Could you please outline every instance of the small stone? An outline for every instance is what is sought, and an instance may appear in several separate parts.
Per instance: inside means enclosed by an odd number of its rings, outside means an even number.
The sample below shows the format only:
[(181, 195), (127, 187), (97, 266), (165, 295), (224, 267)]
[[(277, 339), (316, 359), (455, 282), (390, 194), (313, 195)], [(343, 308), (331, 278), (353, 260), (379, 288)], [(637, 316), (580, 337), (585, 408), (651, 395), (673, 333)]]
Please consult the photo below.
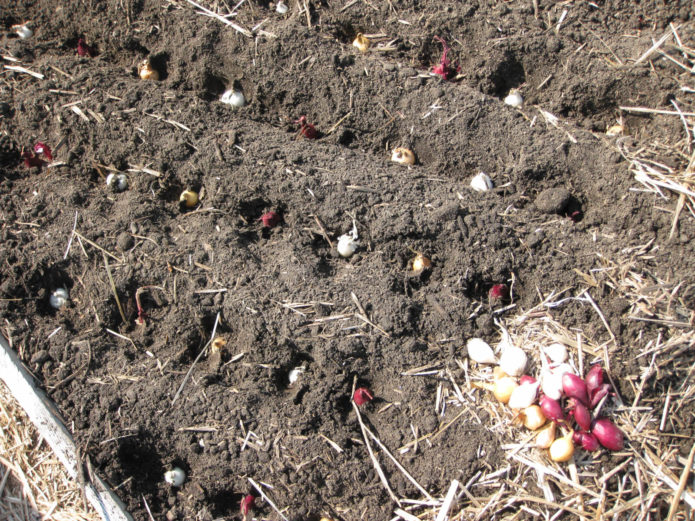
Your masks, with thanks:
[(122, 251), (126, 251), (130, 249), (134, 246), (134, 240), (131, 234), (126, 232), (122, 232), (117, 238), (117, 245), (118, 249)]
[(47, 361), (50, 357), (50, 356), (47, 350), (41, 350), (37, 352), (31, 357), (31, 364), (32, 364), (40, 365)]
[(535, 205), (541, 212), (549, 214), (560, 214), (566, 207), (570, 201), (571, 195), (568, 190), (560, 187), (558, 188), (552, 188), (544, 190), (536, 196)]

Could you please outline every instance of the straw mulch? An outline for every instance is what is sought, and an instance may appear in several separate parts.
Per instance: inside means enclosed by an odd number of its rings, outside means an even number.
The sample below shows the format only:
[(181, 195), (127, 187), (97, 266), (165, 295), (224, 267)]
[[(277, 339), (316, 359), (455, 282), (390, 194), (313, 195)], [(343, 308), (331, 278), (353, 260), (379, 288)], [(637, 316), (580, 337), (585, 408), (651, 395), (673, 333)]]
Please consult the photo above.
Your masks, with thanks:
[(0, 382), (0, 519), (10, 521), (42, 520), (69, 521), (96, 521), (100, 518), (83, 499), (82, 491), (70, 478), (48, 445), (39, 434), (27, 416), (14, 399), (4, 383)]

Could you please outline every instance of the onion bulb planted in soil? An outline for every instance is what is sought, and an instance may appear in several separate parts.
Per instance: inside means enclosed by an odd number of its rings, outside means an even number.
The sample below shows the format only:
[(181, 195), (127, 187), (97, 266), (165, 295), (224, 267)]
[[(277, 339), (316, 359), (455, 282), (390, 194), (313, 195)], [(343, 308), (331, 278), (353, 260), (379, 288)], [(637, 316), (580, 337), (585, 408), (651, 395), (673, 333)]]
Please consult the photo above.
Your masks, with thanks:
[(56, 288), (51, 294), (49, 298), (49, 302), (52, 307), (56, 309), (60, 309), (64, 307), (67, 303), (69, 299), (69, 295), (68, 291), (64, 288)]
[(160, 75), (158, 71), (154, 67), (151, 62), (149, 58), (140, 62), (138, 66), (138, 74), (142, 80), (154, 81), (158, 81), (160, 79)]
[(358, 33), (353, 41), (352, 45), (356, 48), (363, 53), (367, 52), (370, 46), (370, 40), (361, 33)]
[(168, 471), (164, 473), (164, 480), (168, 483), (174, 487), (181, 487), (185, 481), (186, 477), (185, 471), (178, 467), (175, 467)]
[(199, 197), (198, 193), (189, 189), (185, 189), (181, 194), (179, 200), (180, 205), (185, 208), (192, 208), (196, 206), (199, 201)]
[(415, 156), (412, 150), (402, 147), (398, 147), (393, 150), (391, 157), (391, 161), (403, 165), (409, 166), (415, 164)]

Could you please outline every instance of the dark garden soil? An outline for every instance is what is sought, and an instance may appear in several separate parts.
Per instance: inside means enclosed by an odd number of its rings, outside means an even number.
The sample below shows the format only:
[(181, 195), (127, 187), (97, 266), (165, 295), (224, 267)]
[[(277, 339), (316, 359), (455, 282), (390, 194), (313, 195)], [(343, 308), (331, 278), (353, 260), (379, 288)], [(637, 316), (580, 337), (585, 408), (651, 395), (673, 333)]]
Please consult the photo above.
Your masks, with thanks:
[[(0, 85), (0, 224), (0, 327), (57, 405), (81, 447), (139, 521), (148, 519), (143, 497), (156, 519), (240, 519), (239, 500), (251, 490), (248, 478), (272, 485), (269, 494), (289, 519), (387, 520), (395, 509), (370, 460), (350, 398), (354, 382), (370, 388), (376, 399), (361, 408), (364, 421), (426, 490), (442, 497), (453, 478), (465, 483), (480, 470), (493, 471), (507, 465), (501, 439), (464, 415), (440, 435), (403, 454), (396, 449), (449, 423), (460, 412), (450, 406), (442, 417), (435, 409), (439, 377), (402, 375), (423, 365), (448, 368), (455, 382), (466, 384), (457, 361), (465, 359), (467, 338), (500, 339), (495, 322), (530, 308), (554, 290), (580, 294), (598, 261), (650, 243), (646, 266), (661, 279), (681, 283), (691, 311), (695, 278), (693, 217), (684, 210), (674, 237), (669, 239), (677, 197), (656, 198), (635, 181), (615, 142), (632, 151), (649, 140), (683, 139), (680, 117), (620, 113), (620, 106), (692, 110), (695, 95), (679, 89), (694, 77), (659, 55), (632, 65), (673, 23), (686, 46), (695, 43), (695, 11), (691, 1), (538, 2), (526, 1), (293, 1), (283, 16), (267, 1), (247, 0), (230, 20), (254, 34), (247, 36), (181, 0), (1, 1), (3, 66), (21, 66), (43, 77), (4, 68)], [(591, 293), (618, 341), (610, 354), (612, 375), (627, 404), (636, 396), (630, 380), (648, 361), (635, 360), (635, 352), (668, 328), (661, 324), (628, 319), (629, 303), (615, 290), (603, 285)], [(610, 338), (594, 311), (572, 306), (556, 309), (554, 318), (600, 343)], [(443, 51), (437, 36), (445, 40), (461, 70), (450, 82), (429, 73)], [(53, 148), (52, 166), (26, 168), (19, 154), (39, 141)], [(423, 498), (389, 461), (380, 460), (398, 498)], [(361, 247), (349, 260), (336, 254), (337, 237), (351, 231), (354, 218)], [(686, 457), (695, 431), (692, 405), (674, 443)], [(496, 305), (487, 299), (492, 284), (513, 282), (513, 301)], [(162, 474), (174, 464), (186, 469), (189, 478), (180, 490), (163, 483)], [(398, 145), (412, 149), (418, 161), (411, 168), (390, 162), (391, 150)], [(228, 86), (241, 90), (249, 103), (238, 110), (218, 100)], [(136, 66), (149, 56), (162, 81), (141, 81)], [(469, 180), (481, 170), (492, 177), (493, 190), (473, 192)], [(69, 290), (69, 303), (57, 312), (49, 304), (49, 294), (60, 286)], [(105, 186), (107, 174), (125, 172), (130, 186), (120, 193)], [(211, 337), (218, 316), (217, 333), (227, 345), (194, 361)], [(664, 387), (647, 384), (642, 395), (660, 412)], [(178, 197), (186, 187), (201, 193), (199, 205), (182, 210)], [(417, 275), (409, 269), (415, 251), (432, 259), (432, 268)], [(303, 138), (295, 121), (302, 115), (320, 132), (317, 140)], [(521, 88), (525, 106), (519, 111), (502, 102), (512, 88)], [(22, 41), (9, 27), (31, 19), (35, 35)], [(358, 31), (372, 36), (372, 47), (363, 55), (351, 44)], [(605, 131), (622, 114), (629, 137), (607, 137)], [(278, 226), (266, 228), (258, 218), (272, 210), (282, 217)], [(95, 57), (76, 55), (80, 37), (95, 49)], [(604, 451), (596, 463), (608, 471), (616, 461)], [(139, 325), (135, 297), (139, 287), (145, 322)], [(278, 518), (269, 506), (259, 503), (258, 517)], [(298, 366), (305, 370), (291, 386), (288, 373)], [(555, 127), (539, 109), (560, 118)], [(204, 5), (225, 14), (227, 6)]]

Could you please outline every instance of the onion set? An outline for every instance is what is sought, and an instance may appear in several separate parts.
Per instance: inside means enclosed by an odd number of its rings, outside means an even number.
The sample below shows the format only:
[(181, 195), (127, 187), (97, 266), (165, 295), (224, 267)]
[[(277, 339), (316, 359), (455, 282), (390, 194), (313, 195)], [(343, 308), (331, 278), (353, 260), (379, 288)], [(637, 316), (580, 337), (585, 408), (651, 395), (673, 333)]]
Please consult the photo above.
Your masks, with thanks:
[(493, 183), (491, 179), (488, 175), (483, 172), (479, 172), (475, 177), (473, 177), (470, 183), (471, 188), (476, 191), (482, 192), (491, 190), (493, 187)]
[(371, 44), (370, 40), (361, 33), (358, 33), (352, 43), (353, 46), (363, 53), (367, 52)]
[(19, 24), (13, 25), (9, 28), (21, 39), (27, 39), (33, 36), (33, 30), (29, 27), (27, 23), (23, 24)]
[(618, 451), (623, 449), (624, 445), (624, 437), (622, 432), (614, 425), (612, 421), (607, 418), (599, 418), (593, 422), (591, 432), (602, 446), (613, 451)]
[(155, 81), (159, 80), (160, 76), (158, 71), (154, 68), (149, 58), (147, 58), (138, 64), (138, 74), (142, 80), (148, 80)]
[(52, 307), (56, 309), (60, 309), (64, 307), (67, 303), (69, 299), (69, 294), (66, 288), (56, 288), (51, 294), (49, 298), (49, 302)]
[(246, 100), (242, 92), (237, 90), (232, 89), (228, 89), (221, 95), (220, 100), (222, 103), (230, 105), (236, 108), (242, 107), (246, 104)]
[(473, 338), (468, 340), (467, 345), (468, 357), (477, 363), (482, 364), (491, 364), (496, 363), (496, 358), (490, 346), (483, 340), (479, 338)]
[(420, 253), (417, 253), (416, 257), (411, 262), (412, 271), (416, 273), (420, 273), (429, 268), (432, 264), (431, 260)]
[(569, 431), (566, 435), (555, 440), (549, 447), (549, 455), (551, 460), (557, 462), (564, 462), (568, 461), (572, 458), (574, 451), (573, 432)]
[(534, 431), (539, 429), (545, 424), (547, 419), (538, 405), (531, 405), (523, 410), (520, 414), (522, 420), (525, 427), (530, 430)]
[(180, 196), (179, 201), (182, 206), (186, 208), (192, 208), (196, 206), (199, 201), (199, 197), (198, 193), (189, 189), (187, 189), (182, 192)]
[(185, 471), (178, 467), (174, 467), (174, 468), (164, 473), (164, 480), (169, 484), (177, 488), (182, 486), (186, 478), (186, 474)]
[(406, 165), (410, 166), (415, 164), (415, 156), (413, 152), (409, 149), (401, 147), (397, 147), (392, 151), (391, 161), (402, 165)]

